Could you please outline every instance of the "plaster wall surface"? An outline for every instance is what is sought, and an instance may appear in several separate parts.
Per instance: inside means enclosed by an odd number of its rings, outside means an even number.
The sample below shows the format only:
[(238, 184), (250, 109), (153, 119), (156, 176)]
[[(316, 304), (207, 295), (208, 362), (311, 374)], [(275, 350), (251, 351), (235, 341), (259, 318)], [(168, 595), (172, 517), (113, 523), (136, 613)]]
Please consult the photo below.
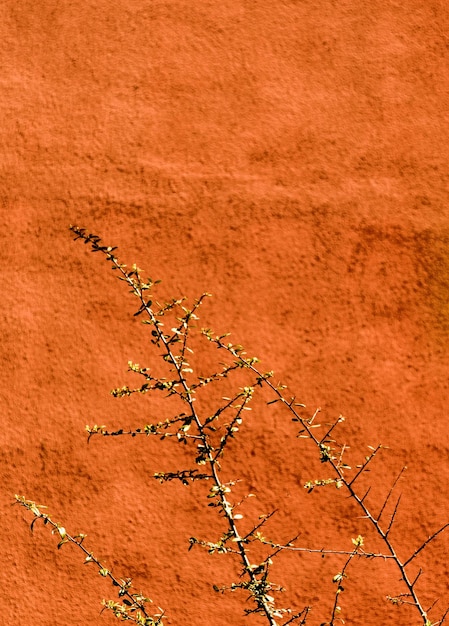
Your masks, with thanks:
[[(311, 414), (319, 406), (323, 422), (347, 417), (341, 431), (355, 465), (378, 442), (388, 446), (371, 470), (372, 503), (381, 502), (403, 465), (408, 467), (397, 488), (402, 497), (394, 532), (403, 559), (449, 519), (447, 403), (449, 363), (448, 56), (449, 9), (444, 1), (221, 0), (159, 0), (3, 1), (0, 7), (0, 256), (2, 260), (1, 341), (0, 515), (2, 624), (74, 626), (115, 623), (113, 616), (100, 612), (100, 598), (114, 597), (114, 591), (70, 546), (56, 551), (56, 539), (42, 526), (30, 534), (26, 512), (10, 505), (16, 492), (42, 504), (71, 532), (87, 532), (89, 546), (122, 577), (132, 576), (136, 585), (167, 610), (168, 624), (222, 626), (264, 623), (258, 617), (244, 617), (241, 595), (216, 595), (210, 586), (228, 584), (238, 576), (232, 558), (187, 549), (190, 536), (218, 539), (222, 529), (199, 488), (154, 482), (153, 472), (177, 468), (179, 447), (149, 439), (94, 439), (87, 447), (84, 426), (90, 422), (131, 429), (169, 413), (166, 403), (151, 397), (115, 399), (108, 392), (129, 380), (126, 373), (128, 359), (152, 367), (155, 357), (130, 295), (98, 257), (70, 239), (68, 224), (82, 225), (117, 247), (124, 262), (137, 264), (162, 281), (162, 297), (214, 293), (202, 311), (201, 324), (231, 335), (287, 385)], [(366, 550), (379, 544), (344, 495), (331, 488), (307, 494), (302, 484), (327, 472), (313, 461), (287, 414), (259, 403), (230, 451), (228, 471), (259, 497), (248, 509), (248, 516), (279, 509), (266, 532), (282, 542), (299, 533), (300, 545), (351, 549), (351, 536), (366, 535)], [(404, 592), (392, 564), (359, 560), (351, 567), (341, 603), (347, 626), (422, 624), (413, 608), (392, 606), (384, 597)], [(341, 558), (287, 555), (273, 568), (273, 578), (288, 589), (279, 603), (294, 607), (314, 606), (307, 623), (316, 626), (329, 620)], [(429, 616), (437, 622), (448, 605), (447, 535), (442, 534), (422, 555), (419, 590), (426, 606), (441, 598)]]

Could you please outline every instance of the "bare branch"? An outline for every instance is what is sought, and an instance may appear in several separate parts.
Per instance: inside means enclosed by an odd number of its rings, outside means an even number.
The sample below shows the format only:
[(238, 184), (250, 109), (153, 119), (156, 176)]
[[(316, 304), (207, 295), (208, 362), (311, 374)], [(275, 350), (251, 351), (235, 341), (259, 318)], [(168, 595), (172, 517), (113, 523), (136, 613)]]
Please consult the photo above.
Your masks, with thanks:
[(420, 547), (416, 549), (414, 553), (404, 562), (404, 566), (407, 566), (422, 550), (442, 532), (447, 528), (449, 527), (449, 523), (447, 523), (440, 528), (434, 533), (427, 538)]
[(393, 483), (386, 498), (385, 499), (380, 511), (377, 517), (377, 520), (380, 521), (380, 519), (385, 508), (392, 494), (394, 489), (400, 478), (404, 472), (407, 468), (405, 465), (401, 470), (400, 472)]
[(401, 496), (398, 497), (398, 498), (392, 514), (391, 517), (388, 527), (385, 533), (386, 536), (388, 536), (394, 522), (399, 506), (401, 500)]
[(379, 450), (380, 450), (384, 447), (382, 445), (378, 444), (378, 445), (369, 456), (366, 457), (365, 461), (361, 466), (359, 470), (356, 474), (348, 484), (349, 484), (350, 487), (357, 479), (366, 469), (366, 468), (373, 459)]

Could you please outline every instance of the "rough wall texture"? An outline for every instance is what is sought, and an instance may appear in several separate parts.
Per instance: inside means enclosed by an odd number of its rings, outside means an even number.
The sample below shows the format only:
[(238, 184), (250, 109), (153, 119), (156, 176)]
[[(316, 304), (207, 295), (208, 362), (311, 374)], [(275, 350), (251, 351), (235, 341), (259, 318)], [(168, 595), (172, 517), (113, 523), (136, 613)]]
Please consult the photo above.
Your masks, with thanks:
[[(85, 226), (120, 248), (126, 262), (135, 262), (164, 281), (164, 293), (195, 296), (207, 289), (215, 295), (203, 313), (204, 323), (232, 334), (279, 375), (311, 409), (320, 406), (328, 421), (346, 415), (345, 435), (363, 457), (366, 444), (384, 443), (391, 448), (371, 473), (380, 498), (405, 464), (397, 540), (404, 556), (449, 518), (447, 416), (449, 315), (448, 128), (448, 7), (445, 1), (221, 0), (3, 1), (0, 8), (1, 162), (0, 166), (2, 298), (0, 475), (2, 482), (0, 532), (2, 547), (2, 623), (41, 626), (113, 624), (112, 615), (99, 615), (99, 599), (114, 593), (69, 547), (60, 551), (45, 527), (29, 535), (21, 509), (9, 506), (16, 492), (43, 503), (67, 528), (88, 533), (90, 544), (122, 576), (129, 575), (170, 614), (170, 625), (249, 625), (237, 596), (216, 596), (209, 585), (232, 581), (233, 571), (226, 558), (186, 551), (189, 535), (219, 532), (213, 513), (205, 513), (193, 490), (151, 482), (161, 463), (176, 464), (176, 449), (149, 441), (98, 440), (86, 446), (83, 431), (86, 422), (136, 425), (158, 410), (148, 399), (115, 401), (107, 392), (122, 383), (128, 359), (146, 363), (148, 344), (145, 331), (132, 316), (134, 304), (99, 259), (71, 241), (67, 228), (71, 222)], [(284, 540), (299, 531), (305, 544), (347, 548), (354, 533), (366, 533), (366, 524), (335, 490), (307, 495), (301, 485), (311, 477), (290, 421), (262, 408), (235, 450), (235, 474), (254, 486), (260, 479), (259, 511), (280, 508), (272, 532)], [(359, 563), (353, 568), (343, 603), (347, 626), (420, 623), (412, 610), (388, 605), (384, 596), (402, 591), (393, 567)], [(309, 624), (316, 626), (329, 618), (331, 581), (341, 562), (288, 556), (277, 573), (288, 589), (285, 602), (316, 605)], [(438, 596), (435, 621), (448, 603), (447, 537), (442, 536), (423, 558), (422, 592), (429, 605)]]

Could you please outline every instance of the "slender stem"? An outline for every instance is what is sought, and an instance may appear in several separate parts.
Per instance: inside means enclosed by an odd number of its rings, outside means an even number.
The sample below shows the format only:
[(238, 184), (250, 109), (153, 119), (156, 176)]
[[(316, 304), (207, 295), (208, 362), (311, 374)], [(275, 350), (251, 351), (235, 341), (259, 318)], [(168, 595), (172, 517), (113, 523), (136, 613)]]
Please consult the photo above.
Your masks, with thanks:
[(334, 622), (336, 618), (336, 615), (339, 610), (338, 600), (339, 602), (339, 596), (343, 590), (343, 586), (341, 584), (342, 580), (346, 577), (345, 573), (354, 555), (357, 554), (357, 549), (354, 549), (349, 555), (341, 571), (338, 576), (340, 578), (336, 581), (337, 585), (337, 590), (335, 594), (335, 597), (331, 615), (331, 619), (328, 626), (334, 626)]

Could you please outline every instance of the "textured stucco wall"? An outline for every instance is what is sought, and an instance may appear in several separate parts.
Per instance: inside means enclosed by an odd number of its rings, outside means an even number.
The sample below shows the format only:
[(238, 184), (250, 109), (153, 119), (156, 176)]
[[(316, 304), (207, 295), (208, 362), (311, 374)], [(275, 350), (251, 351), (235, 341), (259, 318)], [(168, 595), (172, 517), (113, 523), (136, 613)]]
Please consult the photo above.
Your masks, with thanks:
[[(99, 599), (114, 592), (68, 548), (58, 552), (46, 528), (29, 535), (20, 509), (9, 506), (16, 492), (42, 503), (69, 529), (87, 532), (90, 544), (122, 576), (129, 576), (169, 612), (171, 624), (221, 626), (249, 623), (236, 596), (214, 596), (209, 583), (226, 584), (234, 575), (226, 559), (185, 551), (189, 535), (220, 532), (216, 520), (197, 503), (194, 490), (154, 484), (150, 476), (161, 464), (176, 465), (176, 449), (149, 442), (100, 440), (85, 446), (84, 425), (89, 422), (136, 426), (165, 405), (112, 399), (108, 391), (122, 384), (128, 358), (146, 364), (148, 348), (144, 330), (132, 316), (133, 304), (99, 259), (71, 242), (67, 225), (78, 222), (119, 247), (126, 262), (135, 262), (163, 281), (163, 294), (195, 296), (206, 290), (215, 295), (203, 313), (203, 324), (228, 331), (287, 383), (312, 412), (318, 405), (329, 422), (342, 413), (348, 418), (343, 435), (356, 447), (380, 442), (391, 447), (373, 471), (374, 496), (382, 497), (403, 464), (409, 467), (401, 483), (403, 502), (398, 521), (398, 539), (405, 555), (449, 518), (447, 413), (449, 313), (448, 134), (448, 8), (446, 2), (243, 0), (205, 1), (3, 1), (0, 7), (0, 160), (2, 291), (0, 359), (2, 366), (0, 453), (3, 623), (39, 626), (114, 623), (112, 616), (99, 616)], [(261, 409), (235, 453), (235, 474), (252, 484), (264, 478), (259, 494), (260, 513), (280, 506), (272, 533), (285, 540), (300, 530), (304, 544), (350, 546), (350, 537), (366, 528), (342, 498), (334, 500), (335, 492), (306, 495), (301, 485), (311, 477), (289, 420)], [(392, 567), (355, 567), (343, 602), (347, 625), (418, 624), (411, 611), (388, 606), (383, 596), (401, 592)], [(299, 606), (317, 602), (309, 624), (319, 625), (330, 613), (319, 601), (321, 583), (327, 587), (341, 563), (291, 557), (276, 574), (289, 590), (285, 600)], [(422, 589), (427, 602), (442, 597), (434, 616), (447, 604), (447, 538), (441, 537), (423, 561)]]

